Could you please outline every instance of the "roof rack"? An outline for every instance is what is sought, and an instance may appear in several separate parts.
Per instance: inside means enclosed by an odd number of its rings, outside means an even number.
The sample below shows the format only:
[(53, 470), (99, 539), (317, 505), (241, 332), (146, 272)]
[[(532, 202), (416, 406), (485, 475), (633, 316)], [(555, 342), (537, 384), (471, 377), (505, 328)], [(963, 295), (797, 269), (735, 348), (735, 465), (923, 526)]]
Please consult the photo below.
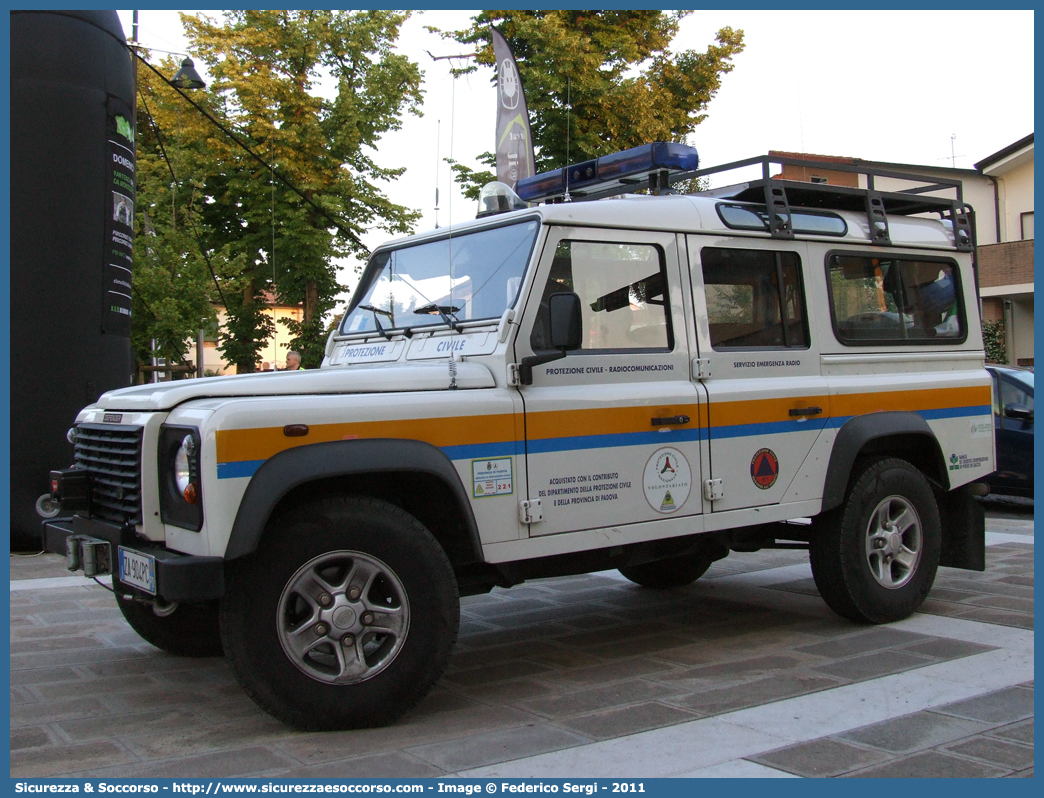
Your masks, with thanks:
[[(654, 143), (520, 180), (518, 191), (523, 200), (556, 202), (602, 199), (646, 188), (653, 194), (676, 193), (669, 187), (679, 182), (758, 165), (762, 167), (762, 178), (697, 194), (704, 196), (765, 205), (770, 236), (785, 239), (795, 238), (790, 207), (860, 212), (866, 213), (872, 244), (891, 246), (887, 215), (908, 216), (933, 212), (952, 224), (955, 248), (960, 251), (974, 251), (975, 242), (973, 209), (964, 202), (962, 181), (823, 160), (770, 156), (759, 156), (699, 170), (695, 149), (677, 143)], [(865, 176), (866, 188), (846, 187), (831, 184), (784, 180), (771, 176), (771, 165), (813, 167)], [(875, 178), (899, 179), (917, 185), (898, 191), (880, 191), (875, 188)], [(953, 199), (927, 195), (939, 191), (954, 191)]]
[[(762, 178), (701, 193), (706, 196), (746, 202), (764, 203), (768, 215), (769, 231), (774, 238), (792, 239), (794, 235), (790, 207), (796, 207), (865, 212), (873, 244), (891, 246), (887, 215), (908, 216), (933, 212), (952, 223), (955, 247), (959, 251), (972, 251), (975, 245), (973, 211), (964, 201), (962, 181), (820, 160), (769, 156), (759, 156), (747, 159), (685, 173), (671, 174), (668, 179), (671, 183), (758, 165), (762, 166)], [(772, 164), (783, 166), (813, 167), (864, 175), (867, 188), (859, 188), (779, 179), (770, 175)], [(875, 188), (875, 178), (899, 179), (919, 185), (898, 191), (880, 191)], [(929, 191), (954, 191), (954, 198), (928, 196)]]

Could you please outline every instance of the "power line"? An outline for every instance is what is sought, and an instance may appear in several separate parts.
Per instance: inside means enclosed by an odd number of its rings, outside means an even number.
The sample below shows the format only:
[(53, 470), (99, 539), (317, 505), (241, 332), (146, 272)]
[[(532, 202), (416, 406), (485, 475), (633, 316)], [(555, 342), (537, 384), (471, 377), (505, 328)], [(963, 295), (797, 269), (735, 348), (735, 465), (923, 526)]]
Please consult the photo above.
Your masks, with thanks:
[[(207, 119), (285, 185), (325, 218), (343, 235), (348, 238), (358, 247), (368, 253), (368, 249), (356, 235), (318, 205), (288, 179), (278, 172), (231, 131), (181, 89), (173, 84), (155, 67), (139, 54), (132, 50), (135, 57), (143, 63), (159, 77), (164, 83), (172, 88)], [(349, 224), (346, 219), (343, 224)]]

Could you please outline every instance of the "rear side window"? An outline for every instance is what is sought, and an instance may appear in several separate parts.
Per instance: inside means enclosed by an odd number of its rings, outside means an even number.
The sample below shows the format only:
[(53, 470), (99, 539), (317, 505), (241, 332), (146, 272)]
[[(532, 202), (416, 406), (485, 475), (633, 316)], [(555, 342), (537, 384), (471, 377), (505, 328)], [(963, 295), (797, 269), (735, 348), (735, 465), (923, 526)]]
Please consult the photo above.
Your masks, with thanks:
[(966, 332), (957, 267), (953, 261), (833, 254), (828, 256), (829, 286), (834, 330), (840, 342), (851, 345), (885, 343), (956, 343), (965, 340)]
[(745, 350), (791, 348), (809, 348), (809, 339), (799, 259), (796, 253), (708, 247), (700, 250), (707, 311), (712, 348), (716, 350)]

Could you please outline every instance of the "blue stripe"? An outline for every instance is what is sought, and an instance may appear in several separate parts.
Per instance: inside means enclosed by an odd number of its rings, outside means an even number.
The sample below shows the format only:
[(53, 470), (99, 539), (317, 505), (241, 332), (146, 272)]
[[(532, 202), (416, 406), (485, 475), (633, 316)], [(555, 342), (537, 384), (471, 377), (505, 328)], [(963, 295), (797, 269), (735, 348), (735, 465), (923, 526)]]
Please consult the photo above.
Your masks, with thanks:
[(238, 461), (223, 463), (218, 463), (217, 468), (218, 479), (224, 479), (250, 477), (258, 470), (265, 460), (254, 460), (250, 461)]
[(491, 443), (439, 447), (451, 460), (481, 459), (519, 455), (524, 455), (524, 442), (508, 441)]
[[(926, 420), (932, 420), (981, 416), (992, 416), (992, 407), (988, 405), (970, 406), (929, 410), (910, 411), (919, 415)], [(835, 417), (828, 420), (828, 427), (838, 429), (855, 416), (844, 416), (842, 417)]]

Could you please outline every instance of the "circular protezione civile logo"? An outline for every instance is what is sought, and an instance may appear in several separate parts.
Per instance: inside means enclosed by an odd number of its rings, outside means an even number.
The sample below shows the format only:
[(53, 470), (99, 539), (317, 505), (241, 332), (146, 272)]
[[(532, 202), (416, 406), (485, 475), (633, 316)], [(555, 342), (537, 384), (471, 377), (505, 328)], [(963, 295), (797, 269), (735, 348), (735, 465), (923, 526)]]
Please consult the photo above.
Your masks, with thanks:
[(672, 447), (666, 447), (656, 450), (646, 464), (643, 476), (643, 492), (649, 504), (656, 512), (666, 514), (674, 513), (682, 507), (687, 499), (691, 489), (691, 470), (685, 457), (680, 451)]
[(778, 459), (773, 451), (767, 448), (762, 448), (755, 453), (750, 464), (750, 472), (753, 483), (760, 489), (766, 490), (772, 487), (777, 481), (779, 470)]

